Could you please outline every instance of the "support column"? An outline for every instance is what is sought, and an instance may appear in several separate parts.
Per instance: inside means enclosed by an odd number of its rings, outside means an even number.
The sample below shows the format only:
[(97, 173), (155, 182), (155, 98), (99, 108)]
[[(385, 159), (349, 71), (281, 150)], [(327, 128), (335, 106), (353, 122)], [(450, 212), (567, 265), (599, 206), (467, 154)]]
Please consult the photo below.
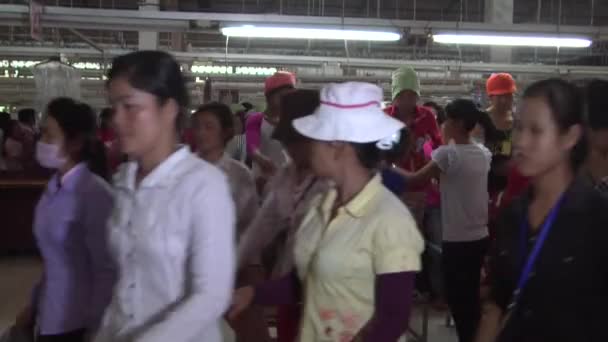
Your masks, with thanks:
[[(170, 46), (171, 50), (178, 51), (185, 51), (184, 46), (184, 39), (185, 33), (179, 32), (170, 32)], [(179, 7), (178, 0), (165, 0), (165, 6), (166, 10), (173, 11), (179, 11)]]
[[(146, 31), (139, 31), (139, 45), (138, 43), (139, 50), (158, 50), (158, 32)], [(160, 0), (145, 0), (139, 7), (139, 11), (160, 11)]]
[[(514, 0), (485, 0), (485, 22), (495, 24), (513, 24)], [(509, 47), (490, 47), (490, 63), (506, 63), (508, 64), (512, 62), (512, 49)]]

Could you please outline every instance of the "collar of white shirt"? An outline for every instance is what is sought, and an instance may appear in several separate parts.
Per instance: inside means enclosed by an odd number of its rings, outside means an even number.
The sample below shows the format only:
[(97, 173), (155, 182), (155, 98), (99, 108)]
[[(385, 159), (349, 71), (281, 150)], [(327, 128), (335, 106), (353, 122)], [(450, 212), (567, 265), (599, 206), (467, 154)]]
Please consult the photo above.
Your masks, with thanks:
[[(140, 182), (139, 187), (164, 187), (170, 185), (173, 181), (176, 174), (176, 168), (186, 159), (191, 155), (191, 153), (188, 147), (180, 145), (177, 150), (166, 159), (151, 172)], [(138, 167), (137, 162), (131, 161), (124, 164), (116, 175), (115, 182), (116, 187), (125, 188), (133, 191), (136, 187), (136, 178)]]
[(222, 156), (214, 165), (220, 168), (226, 167), (229, 165), (231, 157), (224, 153)]

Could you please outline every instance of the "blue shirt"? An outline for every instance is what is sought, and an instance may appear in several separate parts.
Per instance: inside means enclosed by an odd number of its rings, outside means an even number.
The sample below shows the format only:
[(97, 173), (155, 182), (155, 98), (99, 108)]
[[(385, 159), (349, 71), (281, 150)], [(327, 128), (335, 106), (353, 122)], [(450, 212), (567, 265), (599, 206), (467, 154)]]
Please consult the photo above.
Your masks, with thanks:
[(405, 192), (406, 188), (406, 183), (405, 178), (398, 173), (389, 168), (386, 168), (381, 171), (382, 181), (385, 187), (398, 197)]
[(115, 267), (110, 259), (106, 241), (106, 224), (113, 206), (113, 196), (110, 187), (100, 178), (92, 173), (85, 164), (79, 164), (63, 176), (61, 180), (57, 174), (52, 177), (35, 210), (34, 233), (43, 260), (44, 270), (42, 278), (34, 292), (34, 303), (37, 314), (37, 322), (41, 335), (59, 334), (80, 329), (96, 329), (102, 315), (111, 298), (112, 290), (115, 279)]

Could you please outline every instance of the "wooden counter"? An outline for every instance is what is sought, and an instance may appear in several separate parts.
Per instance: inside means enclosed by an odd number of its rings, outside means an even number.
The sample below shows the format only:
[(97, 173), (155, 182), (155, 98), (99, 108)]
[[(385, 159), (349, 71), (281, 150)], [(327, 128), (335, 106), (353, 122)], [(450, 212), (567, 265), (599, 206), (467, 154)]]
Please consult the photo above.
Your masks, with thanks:
[(35, 253), (37, 249), (32, 230), (34, 211), (37, 203), (46, 186), (48, 175), (41, 174), (31, 175), (27, 175), (4, 173), (0, 173), (0, 255), (20, 253)]

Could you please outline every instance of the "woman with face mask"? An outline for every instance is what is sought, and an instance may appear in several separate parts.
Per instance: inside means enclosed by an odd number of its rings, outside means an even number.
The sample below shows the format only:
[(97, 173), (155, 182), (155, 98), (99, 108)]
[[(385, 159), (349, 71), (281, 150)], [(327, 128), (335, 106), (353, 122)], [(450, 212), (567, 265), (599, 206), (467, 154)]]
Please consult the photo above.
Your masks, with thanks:
[(576, 86), (560, 79), (549, 79), (532, 84), (524, 93), (513, 134), (514, 160), (521, 174), (530, 178), (530, 191), (507, 207), (499, 219), (495, 244), (490, 254), (489, 273), (491, 292), (481, 323), (477, 342), (587, 341), (592, 342), (608, 341), (608, 332), (605, 327), (608, 317), (608, 263), (608, 229), (608, 201), (584, 179), (575, 176), (586, 159), (588, 146), (584, 127), (582, 94)]
[(116, 206), (109, 223), (110, 245), (120, 270), (119, 277), (112, 300), (95, 341), (164, 342), (192, 342), (196, 341), (217, 342), (221, 340), (221, 318), (228, 305), (234, 284), (235, 209), (227, 179), (221, 170), (191, 153), (189, 147), (180, 145), (178, 141), (188, 101), (188, 91), (178, 63), (167, 53), (159, 51), (139, 51), (115, 58), (109, 73), (107, 86), (110, 102), (114, 111), (113, 122), (121, 151), (129, 156), (130, 161), (122, 165), (115, 178)]
[(415, 273), (420, 269), (420, 255), (423, 249), (423, 242), (412, 215), (399, 199), (384, 186), (377, 170), (382, 159), (382, 152), (392, 148), (398, 132), (404, 127), (403, 123), (384, 114), (381, 109), (382, 91), (378, 86), (365, 83), (351, 82), (326, 86), (321, 92), (320, 106), (313, 114), (295, 120), (293, 125), (297, 132), (312, 140), (310, 148), (310, 164), (315, 176), (333, 181), (335, 187), (314, 199), (309, 210), (296, 232), (293, 256), (297, 272), (276, 281), (256, 287), (237, 290), (232, 313), (238, 312), (253, 301), (269, 304), (296, 302), (299, 294), (302, 298), (303, 312), (299, 330), (299, 342), (330, 341), (359, 341), (390, 342), (397, 341), (406, 331), (410, 312)]
[(264, 185), (275, 172), (287, 162), (286, 154), (280, 143), (272, 138), (273, 131), (280, 118), (280, 100), (281, 96), (293, 90), (296, 85), (296, 78), (294, 74), (286, 71), (278, 71), (272, 76), (266, 79), (264, 92), (266, 99), (266, 109), (264, 113), (253, 113), (248, 115), (246, 123), (246, 138), (247, 152), (253, 163), (253, 171), (260, 190), (264, 189)]
[(115, 278), (115, 267), (111, 260), (106, 241), (106, 224), (113, 206), (113, 197), (109, 186), (104, 179), (107, 175), (103, 145), (96, 139), (96, 125), (94, 112), (88, 105), (66, 98), (59, 98), (50, 102), (47, 109), (47, 115), (43, 125), (42, 136), (36, 147), (36, 158), (41, 166), (57, 171), (49, 182), (36, 208), (34, 222), (34, 232), (43, 261), (44, 271), (41, 281), (36, 286), (31, 304), (19, 317), (18, 326), (31, 328), (35, 324), (38, 328), (36, 332), (38, 342), (71, 342), (82, 341), (98, 328), (103, 312), (109, 303)]

